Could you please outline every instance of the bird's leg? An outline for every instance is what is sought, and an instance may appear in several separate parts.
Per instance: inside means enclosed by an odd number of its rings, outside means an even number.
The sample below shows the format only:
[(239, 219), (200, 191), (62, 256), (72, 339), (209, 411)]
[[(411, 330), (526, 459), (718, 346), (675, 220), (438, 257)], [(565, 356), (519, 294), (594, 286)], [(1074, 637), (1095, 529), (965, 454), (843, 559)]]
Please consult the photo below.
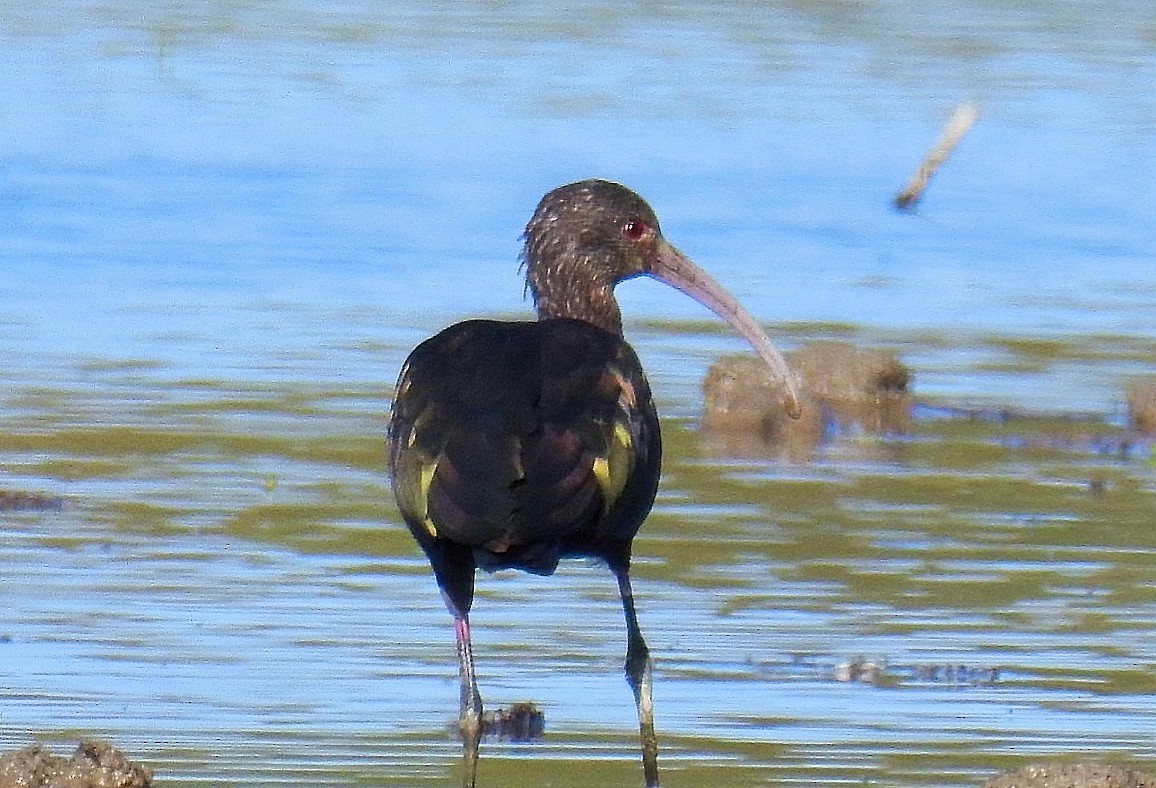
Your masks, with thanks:
[(468, 615), (455, 615), (455, 629), (459, 667), (460, 689), (460, 709), (459, 724), (463, 747), (463, 788), (475, 788), (479, 745), (482, 731), (482, 702), (477, 686), (470, 635)]
[(463, 744), (463, 788), (475, 788), (479, 746), (482, 730), (482, 702), (477, 686), (470, 632), (469, 615), (474, 593), (475, 565), (471, 548), (444, 541), (428, 540), (421, 543), (433, 567), (446, 607), (454, 618), (456, 645), (459, 666), (460, 696), (459, 729)]
[(628, 568), (623, 567), (614, 569), (617, 578), (627, 626), (628, 644), (625, 665), (626, 677), (635, 697), (638, 715), (645, 783), (648, 788), (658, 788), (659, 784), (657, 757), (657, 740), (654, 727), (652, 695), (652, 660), (638, 625)]

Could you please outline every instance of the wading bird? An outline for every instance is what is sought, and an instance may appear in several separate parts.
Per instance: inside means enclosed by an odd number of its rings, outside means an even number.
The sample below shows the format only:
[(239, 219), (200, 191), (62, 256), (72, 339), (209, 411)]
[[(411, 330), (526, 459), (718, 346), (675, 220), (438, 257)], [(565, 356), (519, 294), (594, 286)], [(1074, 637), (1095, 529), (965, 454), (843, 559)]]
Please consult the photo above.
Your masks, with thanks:
[(551, 575), (561, 558), (592, 557), (604, 561), (616, 576), (627, 625), (626, 676), (637, 704), (645, 785), (659, 786), (651, 691), (652, 662), (637, 621), (629, 576), (632, 540), (653, 505), (660, 473), (661, 441), (658, 418), (640, 361), (623, 337), (620, 311), (612, 292), (617, 283), (641, 275), (656, 277), (702, 302), (743, 334), (785, 384), (787, 411), (799, 411), (792, 373), (752, 317), (708, 276), (662, 237), (654, 211), (637, 195), (620, 184), (591, 179), (554, 189), (541, 200), (525, 231), (523, 258), (528, 288), (537, 307), (537, 322), (470, 320), (453, 325), (417, 346), (404, 364), (395, 390), (388, 434), (391, 481), (400, 512), (429, 561), (455, 626), (460, 684), (460, 729), (463, 742), (463, 786), (475, 786), (483, 707), (476, 682), (469, 623), (476, 569), (514, 568)]

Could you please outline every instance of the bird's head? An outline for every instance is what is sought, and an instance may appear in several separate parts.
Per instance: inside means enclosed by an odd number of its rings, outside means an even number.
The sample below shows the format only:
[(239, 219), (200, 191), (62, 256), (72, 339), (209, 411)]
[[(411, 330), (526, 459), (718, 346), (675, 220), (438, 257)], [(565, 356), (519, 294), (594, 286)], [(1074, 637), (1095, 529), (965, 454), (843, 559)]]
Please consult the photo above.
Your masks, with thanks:
[(784, 380), (788, 392), (785, 406), (789, 413), (799, 411), (794, 374), (757, 323), (720, 285), (663, 237), (655, 213), (643, 199), (623, 185), (603, 180), (586, 180), (556, 188), (543, 197), (526, 228), (522, 258), (529, 288), (541, 318), (568, 317), (584, 320), (621, 335), (621, 314), (612, 293), (616, 283), (641, 275), (650, 276), (675, 287), (711, 309), (751, 342), (776, 376)]
[[(654, 211), (637, 195), (622, 185), (602, 180), (586, 180), (557, 188), (543, 197), (526, 228), (523, 257), (528, 286), (540, 310), (568, 312), (567, 304), (576, 307), (583, 306), (583, 295), (598, 293), (607, 294), (618, 282), (649, 272), (664, 243)], [(586, 320), (598, 317), (573, 314)]]

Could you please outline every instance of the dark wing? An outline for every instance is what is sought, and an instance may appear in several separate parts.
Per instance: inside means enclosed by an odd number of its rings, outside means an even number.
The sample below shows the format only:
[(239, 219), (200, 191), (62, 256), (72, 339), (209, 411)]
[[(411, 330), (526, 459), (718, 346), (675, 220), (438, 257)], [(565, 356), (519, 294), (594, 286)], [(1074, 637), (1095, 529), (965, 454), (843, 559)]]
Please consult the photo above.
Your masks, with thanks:
[(652, 505), (657, 482), (661, 449), (657, 420), (647, 383), (635, 354), (620, 337), (580, 321), (560, 319), (529, 323), (470, 321), (454, 325), (417, 347), (404, 365), (395, 394), (389, 432), (391, 476), (400, 511), (423, 547), (442, 540), (473, 548), (477, 562), (484, 567), (514, 566), (549, 573), (562, 555), (587, 554), (618, 560)]

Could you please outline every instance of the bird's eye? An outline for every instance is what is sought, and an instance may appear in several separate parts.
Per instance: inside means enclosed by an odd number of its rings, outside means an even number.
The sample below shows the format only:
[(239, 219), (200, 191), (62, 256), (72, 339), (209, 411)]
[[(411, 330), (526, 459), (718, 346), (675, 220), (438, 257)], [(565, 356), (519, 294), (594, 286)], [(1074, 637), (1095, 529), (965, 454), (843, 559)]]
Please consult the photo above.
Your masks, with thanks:
[(637, 241), (647, 235), (650, 230), (649, 225), (641, 221), (632, 220), (623, 224), (622, 228), (622, 232), (625, 237), (632, 241)]

